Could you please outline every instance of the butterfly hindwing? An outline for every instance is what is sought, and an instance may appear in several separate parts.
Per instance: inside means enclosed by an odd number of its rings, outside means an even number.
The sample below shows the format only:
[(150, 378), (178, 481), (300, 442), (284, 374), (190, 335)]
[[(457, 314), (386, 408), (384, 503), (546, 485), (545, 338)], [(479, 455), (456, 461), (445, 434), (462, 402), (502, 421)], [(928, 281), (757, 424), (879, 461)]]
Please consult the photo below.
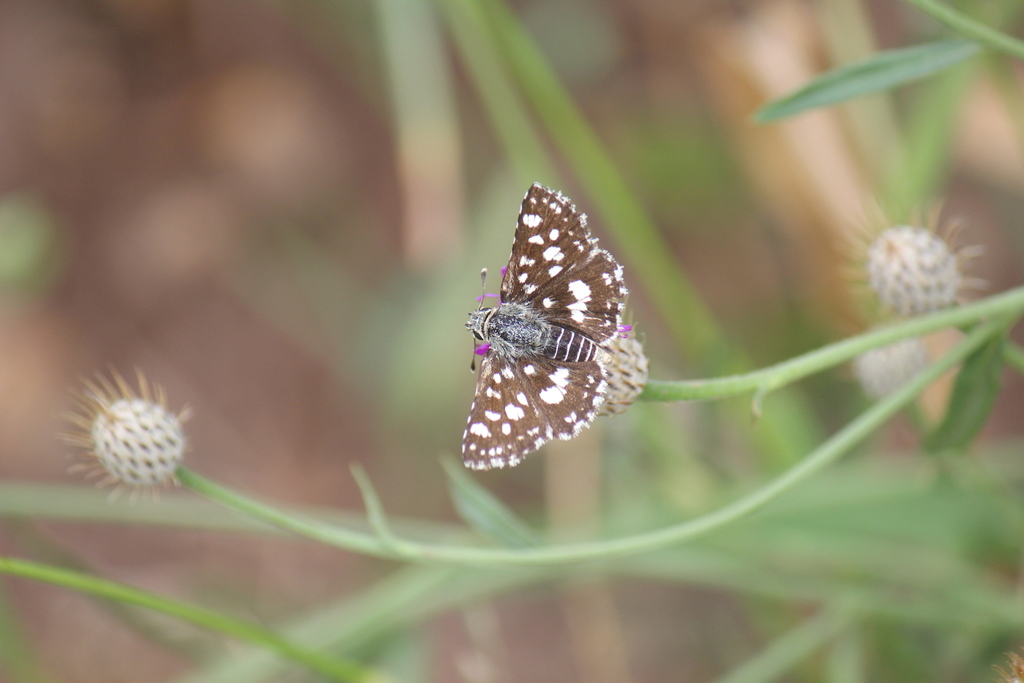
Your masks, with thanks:
[(462, 450), (464, 464), (474, 470), (517, 465), (525, 455), (554, 438), (568, 439), (574, 436), (594, 418), (607, 387), (604, 368), (596, 361), (581, 363), (560, 363), (544, 358), (531, 359), (520, 364), (509, 363), (497, 356), (487, 355), (482, 362), (476, 392), (463, 437)]

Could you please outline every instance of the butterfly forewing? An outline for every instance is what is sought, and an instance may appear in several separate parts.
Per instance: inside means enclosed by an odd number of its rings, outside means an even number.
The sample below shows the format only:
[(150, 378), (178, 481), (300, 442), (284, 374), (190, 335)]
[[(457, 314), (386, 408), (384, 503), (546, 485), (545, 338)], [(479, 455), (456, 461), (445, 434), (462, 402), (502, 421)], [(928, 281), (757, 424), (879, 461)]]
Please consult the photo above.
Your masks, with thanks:
[(567, 364), (539, 358), (517, 364), (509, 363), (498, 357), (488, 356), (483, 361), (475, 395), (463, 437), (462, 452), (465, 465), (475, 470), (518, 465), (524, 455), (537, 449), (551, 439), (570, 439), (593, 420), (607, 387), (604, 368), (595, 361)]
[(517, 224), (511, 257), (502, 284), (502, 302), (529, 302), (544, 313), (552, 323), (579, 330), (599, 344), (610, 339), (617, 331), (626, 290), (621, 267), (608, 252), (598, 247), (586, 224), (586, 216), (576, 211), (575, 207), (565, 196), (535, 183), (524, 198)]

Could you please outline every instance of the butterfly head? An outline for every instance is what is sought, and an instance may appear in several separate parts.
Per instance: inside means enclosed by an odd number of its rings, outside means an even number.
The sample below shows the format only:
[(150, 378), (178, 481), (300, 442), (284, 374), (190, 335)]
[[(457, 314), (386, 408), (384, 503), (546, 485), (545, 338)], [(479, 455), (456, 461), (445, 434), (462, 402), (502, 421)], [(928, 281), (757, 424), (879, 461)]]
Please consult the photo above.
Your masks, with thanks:
[(486, 329), (487, 322), (496, 310), (496, 308), (490, 308), (488, 309), (478, 309), (469, 313), (469, 318), (465, 324), (466, 328), (470, 330), (476, 340), (483, 342), (488, 341), (488, 335)]

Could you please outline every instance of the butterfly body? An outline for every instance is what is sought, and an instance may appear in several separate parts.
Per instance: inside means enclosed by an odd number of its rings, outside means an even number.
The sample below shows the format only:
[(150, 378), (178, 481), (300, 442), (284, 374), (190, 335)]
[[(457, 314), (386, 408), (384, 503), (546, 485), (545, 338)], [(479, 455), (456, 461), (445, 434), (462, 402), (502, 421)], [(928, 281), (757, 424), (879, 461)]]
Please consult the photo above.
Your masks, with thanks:
[(542, 313), (522, 304), (502, 304), (497, 307), (472, 313), (467, 326), (478, 340), (485, 342), (495, 354), (509, 361), (532, 356), (540, 356), (567, 362), (591, 361), (599, 352), (597, 343), (580, 332), (547, 322)]
[(621, 267), (609, 253), (597, 247), (586, 226), (586, 219), (564, 195), (534, 183), (522, 203), (511, 256), (502, 281), (499, 306), (473, 312), (466, 325), (478, 340), (488, 343), (461, 449), (466, 466), (476, 469), (511, 466), (552, 438), (570, 439), (592, 421), (608, 387), (601, 346), (618, 334), (625, 289)]
[(473, 312), (467, 325), (477, 339), (490, 345), (490, 351), (509, 361), (542, 353), (548, 344), (552, 326), (544, 320), (542, 314), (523, 304), (504, 303), (495, 308)]

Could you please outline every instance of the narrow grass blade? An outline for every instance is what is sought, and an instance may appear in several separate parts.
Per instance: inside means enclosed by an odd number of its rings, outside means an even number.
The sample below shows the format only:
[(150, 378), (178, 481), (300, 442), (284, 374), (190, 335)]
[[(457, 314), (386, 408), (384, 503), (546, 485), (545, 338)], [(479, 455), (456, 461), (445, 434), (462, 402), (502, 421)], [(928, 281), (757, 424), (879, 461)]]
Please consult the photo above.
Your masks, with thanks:
[(940, 71), (974, 56), (981, 50), (977, 43), (961, 40), (951, 40), (931, 43), (908, 48), (880, 52), (870, 58), (836, 68), (814, 79), (794, 93), (763, 106), (754, 116), (758, 123), (771, 123), (811, 109), (837, 104), (862, 95), (886, 90)]
[(447, 457), (442, 463), (448, 478), (450, 494), (456, 510), (465, 522), (486, 537), (508, 547), (524, 547), (537, 545), (539, 540), (536, 534), (501, 501), (469, 475), (461, 466)]
[(1000, 388), (1000, 376), (1005, 360), (1006, 333), (992, 339), (966, 359), (957, 377), (944, 419), (926, 440), (926, 447), (930, 452), (957, 451), (964, 449), (972, 442), (987, 420)]

